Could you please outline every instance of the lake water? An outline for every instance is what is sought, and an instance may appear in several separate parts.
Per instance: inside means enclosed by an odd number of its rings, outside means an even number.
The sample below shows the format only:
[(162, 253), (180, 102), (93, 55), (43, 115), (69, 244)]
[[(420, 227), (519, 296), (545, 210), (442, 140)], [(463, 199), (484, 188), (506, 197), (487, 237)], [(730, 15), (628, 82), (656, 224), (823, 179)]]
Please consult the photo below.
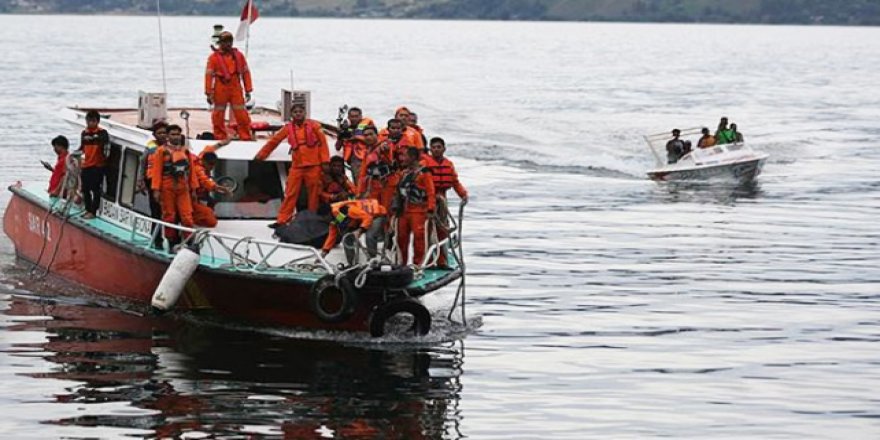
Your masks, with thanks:
[[(442, 135), (472, 197), (465, 223), (470, 331), (464, 338), (441, 333), (429, 341), (364, 345), (345, 340), (221, 327), (179, 318), (146, 318), (102, 306), (93, 299), (56, 296), (71, 286), (33, 282), (5, 235), (0, 240), (0, 437), (9, 439), (157, 437), (212, 438), (423, 438), (526, 439), (643, 438), (880, 439), (880, 173), (880, 28), (283, 19), (261, 18), (253, 27), (250, 54), (258, 104), (273, 105), (293, 72), (295, 86), (313, 91), (314, 117), (331, 121), (342, 103), (364, 107), (366, 115), (382, 122), (402, 103), (417, 111), (429, 135)], [(47, 181), (37, 159), (53, 159), (47, 142), (57, 134), (76, 135), (56, 115), (66, 105), (134, 106), (138, 89), (162, 91), (156, 17), (0, 16), (0, 32), (5, 48), (0, 95), (0, 183)], [(753, 146), (772, 155), (756, 185), (739, 189), (725, 184), (659, 186), (644, 177), (654, 161), (640, 136), (677, 127), (716, 126), (719, 116), (730, 116)], [(169, 100), (172, 105), (202, 105), (201, 82), (211, 25), (218, 21), (234, 28), (237, 18), (178, 18), (163, 19)], [(431, 301), (437, 309), (450, 302), (453, 291), (444, 291)]]

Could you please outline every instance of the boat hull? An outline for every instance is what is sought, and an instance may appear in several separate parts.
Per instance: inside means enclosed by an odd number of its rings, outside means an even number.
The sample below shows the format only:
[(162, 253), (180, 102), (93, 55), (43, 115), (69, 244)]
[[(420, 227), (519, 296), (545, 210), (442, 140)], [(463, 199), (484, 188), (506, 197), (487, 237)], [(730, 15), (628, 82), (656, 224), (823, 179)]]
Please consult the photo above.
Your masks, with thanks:
[(759, 175), (767, 158), (756, 158), (758, 159), (747, 160), (731, 163), (676, 169), (675, 168), (652, 170), (647, 173), (652, 180), (659, 181), (711, 180), (716, 179), (733, 180), (745, 183), (753, 180)]
[[(4, 216), (4, 230), (13, 242), (18, 257), (46, 269), (53, 274), (102, 295), (148, 307), (156, 287), (170, 264), (170, 259), (103, 234), (100, 230), (88, 227), (81, 218), (73, 217), (66, 221), (58, 215), (47, 215), (47, 207), (38, 200), (31, 199), (25, 191), (12, 188), (13, 193)], [(201, 266), (186, 284), (184, 292), (175, 308), (179, 310), (209, 309), (234, 320), (262, 325), (325, 330), (368, 331), (371, 311), (385, 301), (378, 292), (360, 292), (353, 314), (343, 322), (334, 323), (322, 321), (311, 309), (310, 296), (315, 280), (277, 277), (218, 269)], [(416, 296), (441, 287), (460, 276), (445, 277), (442, 282), (426, 287), (423, 292), (410, 292)]]

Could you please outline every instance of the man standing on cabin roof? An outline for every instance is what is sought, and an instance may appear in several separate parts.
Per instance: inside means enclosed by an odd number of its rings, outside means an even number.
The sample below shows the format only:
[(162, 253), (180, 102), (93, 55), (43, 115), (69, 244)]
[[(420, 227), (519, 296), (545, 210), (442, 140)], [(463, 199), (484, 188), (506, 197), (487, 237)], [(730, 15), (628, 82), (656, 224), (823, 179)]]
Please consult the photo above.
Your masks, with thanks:
[(252, 80), (246, 59), (242, 53), (233, 47), (233, 35), (229, 32), (222, 32), (219, 37), (219, 49), (213, 52), (208, 58), (205, 76), (205, 92), (208, 103), (213, 105), (212, 120), (214, 137), (218, 140), (222, 140), (228, 137), (226, 129), (225, 114), (227, 105), (231, 105), (234, 116), (238, 126), (238, 139), (243, 140), (252, 140), (253, 136), (250, 129), (251, 121), (245, 106), (253, 90)]
[(293, 119), (277, 132), (260, 150), (255, 156), (255, 160), (261, 161), (266, 159), (285, 138), (290, 146), (290, 152), (292, 159), (285, 190), (285, 196), (274, 223), (270, 224), (269, 228), (276, 228), (289, 222), (293, 217), (302, 187), (305, 186), (308, 194), (308, 209), (314, 212), (318, 209), (322, 184), (322, 170), (329, 164), (329, 151), (326, 137), (323, 131), (321, 124), (317, 121), (305, 118), (305, 107), (301, 104), (293, 104), (292, 109)]

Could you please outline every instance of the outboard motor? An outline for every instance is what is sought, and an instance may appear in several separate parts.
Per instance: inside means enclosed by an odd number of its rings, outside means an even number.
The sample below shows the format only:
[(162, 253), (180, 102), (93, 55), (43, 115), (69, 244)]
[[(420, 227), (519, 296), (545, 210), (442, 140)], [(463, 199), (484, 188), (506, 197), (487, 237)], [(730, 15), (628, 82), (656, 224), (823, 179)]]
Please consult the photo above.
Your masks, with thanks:
[(163, 277), (152, 296), (151, 305), (157, 309), (163, 311), (167, 311), (175, 305), (183, 291), (188, 281), (192, 276), (199, 264), (200, 256), (197, 248), (188, 246), (183, 246), (179, 250), (166, 271)]

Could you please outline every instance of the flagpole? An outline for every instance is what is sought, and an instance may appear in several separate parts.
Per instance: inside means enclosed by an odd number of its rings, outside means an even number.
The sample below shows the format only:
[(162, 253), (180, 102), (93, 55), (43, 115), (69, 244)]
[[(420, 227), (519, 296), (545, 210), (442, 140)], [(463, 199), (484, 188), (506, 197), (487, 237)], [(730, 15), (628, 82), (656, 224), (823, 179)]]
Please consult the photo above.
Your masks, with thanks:
[(247, 0), (247, 16), (246, 29), (245, 52), (246, 57), (248, 54), (249, 45), (250, 31), (251, 17), (253, 5), (253, 0)]

